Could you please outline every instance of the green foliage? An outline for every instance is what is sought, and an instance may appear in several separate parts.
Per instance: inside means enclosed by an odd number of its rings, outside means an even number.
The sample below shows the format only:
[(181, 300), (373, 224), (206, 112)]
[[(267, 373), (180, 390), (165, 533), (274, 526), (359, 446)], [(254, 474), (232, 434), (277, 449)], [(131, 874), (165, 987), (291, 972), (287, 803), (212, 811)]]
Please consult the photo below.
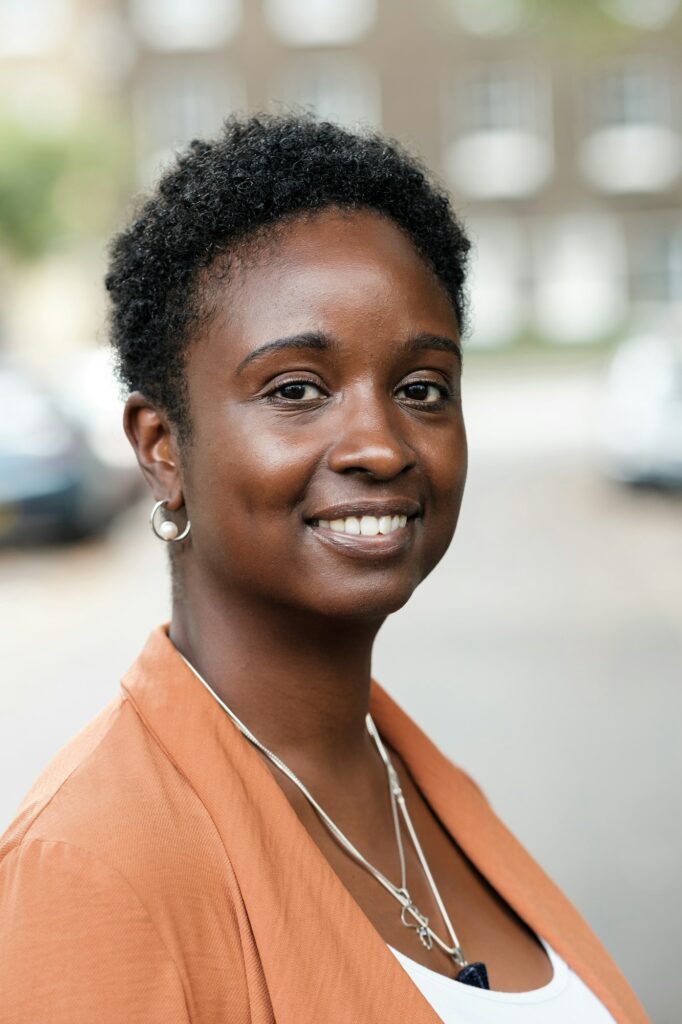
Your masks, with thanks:
[(35, 259), (51, 248), (101, 234), (109, 229), (117, 208), (128, 165), (128, 148), (124, 134), (108, 121), (104, 126), (85, 124), (68, 133), (56, 134), (29, 128), (0, 115), (0, 246), (10, 258), (24, 260)]
[[(570, 47), (572, 55), (584, 53), (598, 56), (629, 49), (647, 37), (646, 30), (619, 16), (617, 0), (440, 0), (440, 5), (452, 30), (456, 30), (458, 11), (481, 12), (473, 20), (489, 26), (489, 30), (482, 29), (480, 35), (504, 38), (507, 31), (521, 33), (535, 40), (547, 53), (560, 54)], [(682, 39), (682, 14), (679, 10), (664, 25), (663, 30), (674, 38)], [(646, 12), (646, 0), (639, 0)], [(646, 18), (642, 18), (642, 26), (646, 24)]]
[(640, 30), (618, 19), (608, 8), (608, 4), (601, 4), (595, 0), (525, 0), (527, 26), (544, 38), (549, 45), (560, 49), (568, 45), (577, 46), (580, 51), (604, 54), (638, 43), (641, 39)]

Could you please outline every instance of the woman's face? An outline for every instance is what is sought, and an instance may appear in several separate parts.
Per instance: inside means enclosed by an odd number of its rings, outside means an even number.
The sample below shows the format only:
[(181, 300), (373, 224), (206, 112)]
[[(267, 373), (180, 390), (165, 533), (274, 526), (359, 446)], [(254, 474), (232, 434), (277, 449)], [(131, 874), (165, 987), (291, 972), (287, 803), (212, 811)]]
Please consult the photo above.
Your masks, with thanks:
[(193, 440), (183, 462), (184, 499), (192, 524), (191, 545), (192, 575), (245, 598), (337, 617), (378, 618), (400, 608), (445, 553), (456, 526), (467, 470), (467, 450), (461, 403), (461, 364), (457, 320), (443, 289), (398, 227), (374, 213), (326, 211), (311, 218), (297, 218), (215, 287), (215, 316), (189, 352), (187, 369)]

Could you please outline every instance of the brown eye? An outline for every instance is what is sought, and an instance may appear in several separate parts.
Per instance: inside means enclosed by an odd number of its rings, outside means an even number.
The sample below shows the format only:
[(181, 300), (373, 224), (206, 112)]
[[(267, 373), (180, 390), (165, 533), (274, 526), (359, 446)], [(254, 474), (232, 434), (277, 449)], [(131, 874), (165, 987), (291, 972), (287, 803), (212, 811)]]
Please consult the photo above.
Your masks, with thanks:
[(399, 388), (397, 393), (403, 393), (408, 400), (427, 405), (434, 405), (442, 403), (448, 397), (444, 388), (428, 381), (414, 381)]
[(287, 400), (299, 401), (312, 400), (321, 396), (321, 389), (316, 385), (310, 382), (304, 381), (299, 381), (281, 385), (272, 393)]

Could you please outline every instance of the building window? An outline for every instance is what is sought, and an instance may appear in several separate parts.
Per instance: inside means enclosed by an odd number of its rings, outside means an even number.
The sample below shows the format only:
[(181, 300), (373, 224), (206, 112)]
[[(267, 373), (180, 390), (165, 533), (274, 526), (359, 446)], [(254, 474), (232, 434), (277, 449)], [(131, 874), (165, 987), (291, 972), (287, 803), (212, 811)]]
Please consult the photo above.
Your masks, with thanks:
[(670, 84), (660, 71), (640, 66), (634, 66), (603, 74), (593, 84), (590, 107), (593, 127), (597, 128), (668, 122), (671, 108)]
[(527, 327), (528, 309), (528, 272), (530, 257), (526, 234), (521, 224), (514, 218), (471, 218), (467, 225), (474, 247), (469, 287), (472, 329), (471, 343), (474, 348), (498, 347), (512, 342)]
[(327, 56), (296, 63), (283, 75), (275, 92), (276, 99), (285, 105), (305, 108), (320, 118), (347, 125), (362, 124), (378, 125), (381, 117), (379, 83), (371, 68), (352, 58), (337, 58), (332, 60)]
[(83, 74), (94, 82), (98, 81), (116, 86), (127, 78), (134, 68), (137, 57), (137, 47), (135, 38), (128, 21), (121, 12), (111, 7), (96, 7), (87, 17), (81, 16), (72, 52)]
[(587, 132), (579, 153), (579, 163), (586, 178), (601, 191), (619, 193), (658, 191), (674, 185), (682, 169), (682, 141), (673, 121), (672, 75), (664, 67), (634, 63), (628, 66), (601, 73), (593, 82), (588, 97), (586, 118)]
[(653, 217), (643, 214), (633, 219), (631, 245), (633, 268), (633, 298), (639, 305), (667, 306), (671, 304), (682, 304), (682, 219), (677, 211)]
[(177, 67), (153, 69), (138, 85), (134, 99), (134, 121), (139, 173), (142, 180), (149, 181), (171, 157), (174, 151), (184, 146), (194, 138), (204, 138), (216, 133), (224, 119), (245, 105), (243, 82), (239, 78), (226, 72), (219, 64), (206, 66), (183, 64)]
[(529, 68), (513, 66), (497, 66), (484, 69), (455, 83), (446, 101), (446, 131), (445, 170), (456, 189), (479, 199), (520, 198), (532, 194), (542, 187), (551, 173), (553, 162), (549, 85), (545, 77)]
[(352, 43), (363, 37), (373, 27), (376, 17), (376, 0), (264, 0), (264, 9), (268, 23), (277, 36), (287, 44), (297, 46), (336, 45)]
[(0, 54), (4, 57), (18, 57), (39, 55), (57, 48), (65, 42), (71, 29), (72, 13), (71, 4), (66, 0), (1, 0), (0, 5)]
[(541, 336), (558, 343), (590, 342), (601, 339), (620, 327), (628, 309), (626, 254), (624, 231), (618, 219), (610, 214), (595, 210), (567, 214), (537, 223), (534, 241), (534, 281), (536, 329)]
[(242, 0), (174, 0), (170, 3), (165, 0), (132, 0), (131, 11), (132, 20), (138, 36), (149, 48), (160, 51), (185, 51), (218, 49), (230, 40), (239, 29), (242, 13)]

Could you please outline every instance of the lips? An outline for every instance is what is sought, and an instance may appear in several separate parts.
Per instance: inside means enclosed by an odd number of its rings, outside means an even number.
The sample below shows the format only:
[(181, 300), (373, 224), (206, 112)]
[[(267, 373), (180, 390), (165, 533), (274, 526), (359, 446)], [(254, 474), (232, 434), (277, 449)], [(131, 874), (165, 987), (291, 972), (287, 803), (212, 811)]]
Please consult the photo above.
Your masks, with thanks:
[(313, 517), (305, 517), (308, 527), (315, 538), (327, 547), (354, 558), (365, 559), (385, 558), (398, 555), (408, 550), (414, 541), (416, 524), (421, 514), (418, 502), (406, 499), (395, 499), (383, 501), (348, 503), (320, 508)]

